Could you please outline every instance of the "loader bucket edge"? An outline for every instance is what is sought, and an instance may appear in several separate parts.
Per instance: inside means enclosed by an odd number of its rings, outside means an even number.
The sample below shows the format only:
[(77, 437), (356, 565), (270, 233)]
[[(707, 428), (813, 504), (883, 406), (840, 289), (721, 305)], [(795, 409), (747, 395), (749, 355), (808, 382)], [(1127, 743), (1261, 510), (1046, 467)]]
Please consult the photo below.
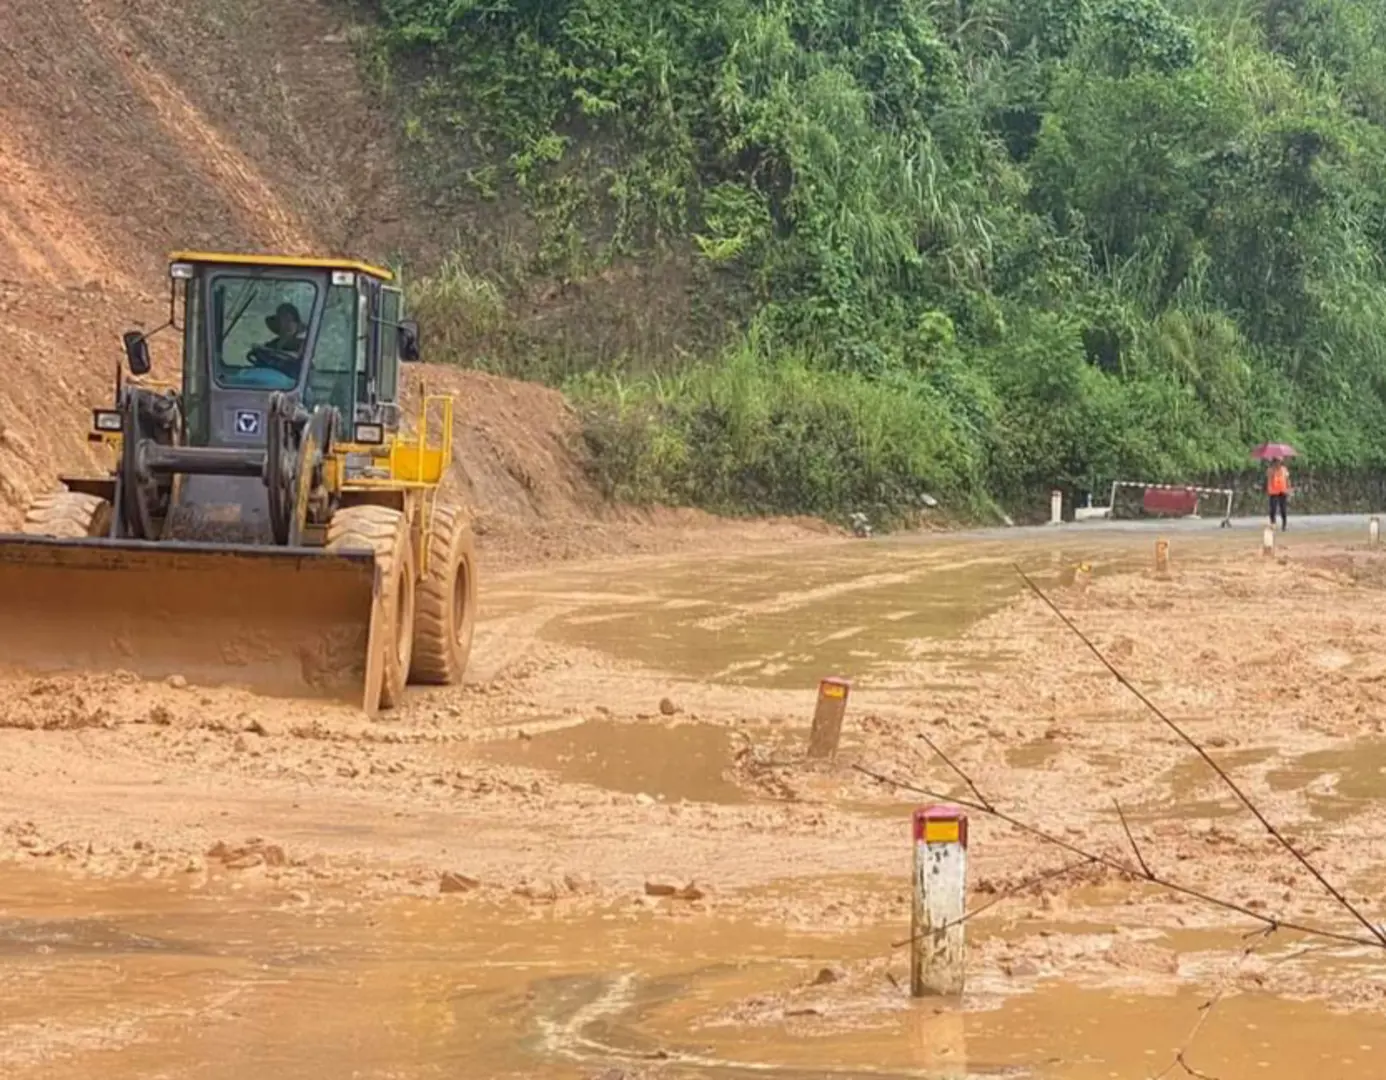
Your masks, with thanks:
[[(0, 534), (0, 668), (36, 673), (123, 670), (147, 677), (181, 676), (198, 685), (233, 685), (276, 696), (327, 698), (358, 704), (378, 701), (380, 661), (367, 662), (380, 608), (377, 566), (371, 551), (327, 553), (320, 549), (201, 543), (163, 543), (102, 539), (61, 539)], [(368, 697), (373, 678), (376, 698)]]

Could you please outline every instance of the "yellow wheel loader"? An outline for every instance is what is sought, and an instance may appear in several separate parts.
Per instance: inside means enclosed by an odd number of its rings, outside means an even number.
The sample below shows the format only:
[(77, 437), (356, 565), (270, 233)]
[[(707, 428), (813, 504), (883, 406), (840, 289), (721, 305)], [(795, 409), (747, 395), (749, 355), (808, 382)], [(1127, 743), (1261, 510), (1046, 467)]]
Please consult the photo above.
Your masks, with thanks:
[[(0, 536), (0, 668), (40, 671), (121, 669), (152, 677), (181, 675), (192, 682), (241, 685), (272, 695), (347, 698), (371, 713), (399, 704), (406, 683), (446, 684), (459, 681), (468, 662), (475, 616), (474, 554), (471, 527), (460, 509), (438, 503), (438, 488), (451, 458), (452, 398), (421, 394), (414, 433), (402, 435), (399, 364), (419, 359), (418, 326), (403, 317), (402, 295), (389, 271), (357, 261), (187, 252), (170, 255), (170, 320), (156, 331), (124, 334), (126, 376), (118, 366), (114, 407), (94, 409), (89, 440), (111, 446), (116, 464), (106, 476), (62, 477), (63, 490), (39, 497), (28, 509), (21, 533)], [(182, 387), (151, 385), (149, 336), (170, 328), (182, 334)]]

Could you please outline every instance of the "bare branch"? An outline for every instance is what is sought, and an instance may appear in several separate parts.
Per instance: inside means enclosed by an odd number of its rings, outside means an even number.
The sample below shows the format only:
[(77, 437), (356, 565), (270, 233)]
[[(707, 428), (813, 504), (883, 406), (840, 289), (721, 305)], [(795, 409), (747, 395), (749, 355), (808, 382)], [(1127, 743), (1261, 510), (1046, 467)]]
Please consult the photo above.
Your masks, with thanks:
[(1196, 740), (1160, 709), (1121, 672), (1033, 580), (1017, 564), (1013, 564), (1016, 573), (1031, 590), (1092, 653), (1114, 678), (1205, 762), (1253, 815), (1273, 838), (1305, 868), (1334, 899), (1374, 936), (1382, 946), (1386, 948), (1386, 931), (1374, 924), (1297, 849), (1262, 812), (1227, 773)]
[(1188, 1064), (1187, 1057), (1195, 1040), (1214, 1009), (1225, 996), (1246, 960), (1275, 933), (1274, 928), (1265, 928), (1248, 935), (1252, 939), (1229, 968), (1227, 974), (1217, 992), (1199, 1007), (1199, 1015), (1170, 1064), (1151, 1080), (1161, 1080), (1176, 1068), (1182, 1069), (1186, 1075), (1204, 1080), (1216, 1080), (1200, 1072)]
[(944, 762), (969, 788), (979, 803), (991, 809), (991, 803), (982, 793), (972, 778), (945, 753), (926, 733), (920, 732), (916, 736), (926, 743), (932, 752)]
[(1113, 797), (1113, 803), (1130, 846), (1143, 872), (1144, 877), (1148, 880), (1154, 880), (1154, 875), (1146, 861), (1135, 839), (1120, 803)]
[[(1065, 876), (1096, 861), (1090, 856), (1030, 877), (1004, 891), (984, 904), (968, 910), (960, 917), (945, 923), (942, 927), (930, 929), (944, 930), (964, 923), (1007, 899), (1020, 893), (1033, 886)], [(892, 943), (892, 947), (897, 949), (913, 944), (920, 934)]]
[[(929, 798), (952, 803), (994, 818), (1020, 831), (1068, 852), (1134, 878), (1146, 880), (1140, 868), (1105, 855), (1084, 850), (1071, 842), (1021, 820), (995, 807), (989, 807), (979, 802), (939, 793), (888, 776), (855, 763), (853, 769), (883, 784)], [(1386, 949), (1386, 944), (1376, 937), (1365, 938), (1321, 927), (1315, 927), (1267, 915), (1238, 903), (1217, 897), (1153, 874), (1148, 881), (1165, 889), (1241, 915), (1271, 929), (1286, 929), (1309, 936), (1355, 945)]]

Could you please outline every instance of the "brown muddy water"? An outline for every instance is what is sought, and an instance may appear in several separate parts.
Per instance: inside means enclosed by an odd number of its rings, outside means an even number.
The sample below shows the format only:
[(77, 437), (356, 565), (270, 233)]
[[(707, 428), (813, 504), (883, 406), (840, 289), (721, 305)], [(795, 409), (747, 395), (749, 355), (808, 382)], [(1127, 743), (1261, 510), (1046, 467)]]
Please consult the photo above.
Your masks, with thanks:
[[(1212, 1021), (1199, 1026), (1210, 992), (1177, 974), (1210, 946), (1174, 931), (1151, 931), (1182, 965), (1166, 979), (1007, 977), (988, 966), (962, 1001), (911, 1001), (902, 988), (901, 924), (815, 933), (738, 917), (734, 905), (679, 908), (611, 901), (564, 909), (462, 895), (368, 899), (328, 888), (311, 899), (267, 883), (239, 889), (222, 877), (200, 887), (178, 880), (113, 883), (0, 866), (0, 1076), (8, 1080), (248, 1080), (390, 1080), (474, 1077), (609, 1078), (1030, 1077), (1066, 1080), (1184, 1076), (1376, 1080), (1386, 1059), (1386, 1014), (1346, 1013), (1229, 984)], [(1085, 562), (1097, 576), (1150, 565), (1155, 534), (1067, 533), (1012, 544), (991, 540), (823, 545), (778, 561), (721, 554), (510, 575), (485, 596), (492, 628), (530, 619), (538, 638), (684, 678), (761, 691), (810, 686), (826, 672), (844, 672), (865, 687), (882, 686), (927, 642), (939, 648), (1023, 589), (1010, 564), (1017, 559), (1046, 583), (1066, 580)], [(734, 729), (704, 722), (585, 719), (469, 747), (492, 764), (530, 766), (566, 783), (732, 810), (753, 799), (729, 774), (739, 743)], [(1269, 766), (1269, 786), (1302, 787), (1323, 815), (1348, 814), (1379, 795), (1386, 748), (1369, 744), (1290, 757)], [(1168, 797), (1131, 813), (1168, 818), (1171, 802), (1211, 817), (1232, 809), (1191, 767), (1178, 766), (1160, 781)], [(1187, 565), (1258, 543), (1243, 532), (1176, 538), (1171, 558)], [(1062, 750), (1048, 740), (1023, 740), (999, 754), (1013, 768), (1043, 772)], [(976, 918), (968, 931), (978, 951), (1017, 932), (1002, 916)], [(1270, 750), (1237, 750), (1232, 767), (1267, 769)], [(814, 881), (795, 878), (792, 888), (812, 894)], [(1025, 934), (1075, 934), (1075, 925)]]
[[(136, 884), (82, 887), (29, 873), (7, 872), (0, 881), (0, 1070), (9, 1078), (313, 1078), (670, 1076), (675, 1077), (1048, 1077), (1065, 1080), (1158, 1075), (1188, 1042), (1203, 1000), (1195, 993), (1140, 994), (1045, 983), (1026, 993), (983, 986), (962, 1003), (912, 1002), (884, 975), (821, 1001), (761, 1009), (777, 995), (812, 984), (818, 971), (880, 956), (890, 935), (878, 931), (833, 937), (768, 929), (704, 915), (679, 918), (611, 909), (564, 917), (442, 899), (405, 899), (360, 910), (297, 911), (291, 903)], [(1342, 1017), (1318, 1007), (1254, 995), (1232, 995), (1190, 1050), (1190, 1064), (1217, 1077), (1377, 1077), (1386, 1049), (1386, 1017)]]
[[(488, 596), (488, 612), (510, 616), (539, 606), (552, 609), (540, 636), (683, 676), (765, 688), (797, 688), (829, 671), (848, 672), (866, 684), (876, 672), (909, 657), (920, 640), (944, 642), (1011, 600), (1024, 586), (1012, 568), (1017, 559), (1043, 583), (1072, 579), (1075, 566), (1086, 562), (1095, 576), (1135, 568), (1153, 560), (1153, 540), (1120, 536), (1033, 538), (1024, 546), (987, 540), (967, 543), (902, 541), (832, 545), (797, 553), (782, 562), (720, 554), (701, 560), (653, 560), (629, 565), (512, 576)], [(1218, 538), (1200, 538), (1181, 545), (1181, 558), (1207, 558)]]

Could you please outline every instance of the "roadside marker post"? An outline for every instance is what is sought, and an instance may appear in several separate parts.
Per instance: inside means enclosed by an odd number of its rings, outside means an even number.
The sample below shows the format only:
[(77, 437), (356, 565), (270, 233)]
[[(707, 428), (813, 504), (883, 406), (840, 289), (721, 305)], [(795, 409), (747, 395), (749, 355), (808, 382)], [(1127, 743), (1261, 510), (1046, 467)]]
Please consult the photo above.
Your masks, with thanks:
[(1380, 525), (1379, 518), (1374, 515), (1369, 519), (1369, 543), (1374, 546), (1379, 543), (1380, 531)]
[(1050, 504), (1051, 514), (1050, 525), (1056, 525), (1062, 524), (1062, 515), (1063, 495), (1061, 490), (1053, 490), (1051, 493), (1051, 502)]
[(1275, 534), (1273, 526), (1267, 526), (1263, 528), (1262, 541), (1262, 552), (1263, 556), (1271, 556), (1274, 554), (1275, 542)]
[(966, 959), (965, 922), (968, 821), (966, 813), (957, 807), (935, 805), (916, 809), (913, 815), (914, 860), (911, 944), (911, 997), (960, 995), (963, 991)]
[(831, 677), (820, 680), (815, 711), (813, 718), (807, 757), (811, 759), (830, 759), (834, 757), (839, 745), (841, 730), (851, 684), (849, 680), (837, 677)]

